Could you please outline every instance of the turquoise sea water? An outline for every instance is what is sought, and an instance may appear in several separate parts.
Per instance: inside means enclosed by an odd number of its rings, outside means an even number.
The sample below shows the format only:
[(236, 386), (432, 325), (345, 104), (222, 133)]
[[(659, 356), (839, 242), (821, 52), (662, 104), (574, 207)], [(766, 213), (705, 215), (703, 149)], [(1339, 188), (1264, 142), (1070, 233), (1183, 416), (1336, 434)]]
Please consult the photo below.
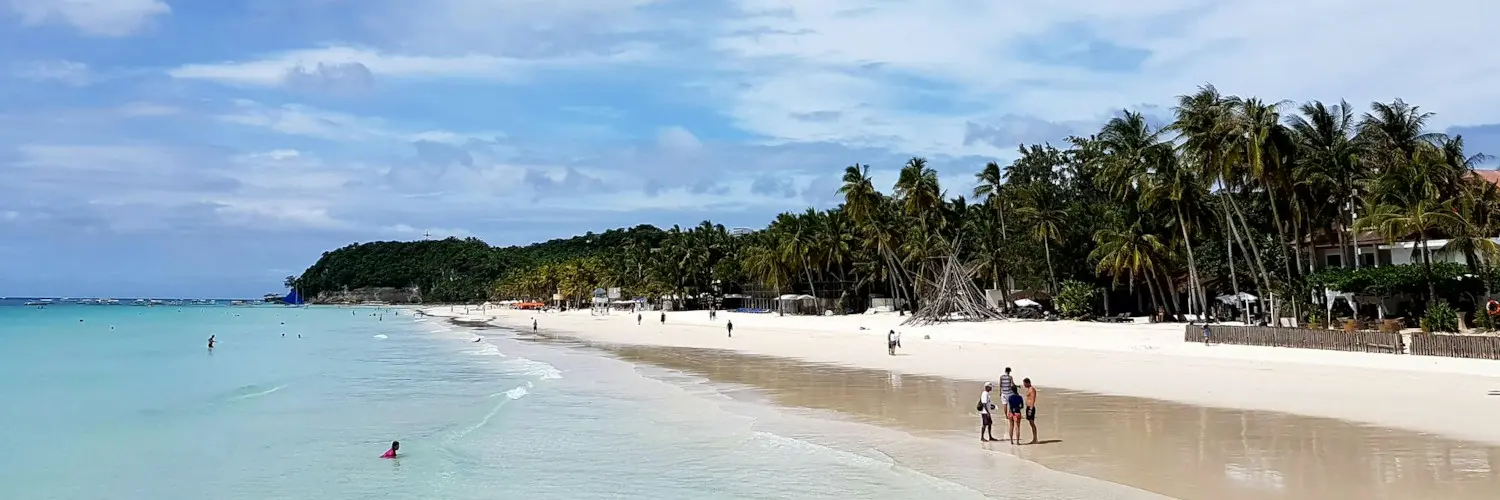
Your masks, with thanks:
[[(349, 499), (836, 498), (983, 498), (976, 491), (873, 457), (823, 446), (793, 432), (769, 432), (751, 411), (731, 411), (729, 398), (700, 382), (628, 364), (591, 350), (517, 341), (511, 332), (487, 329), (478, 343), (472, 330), (375, 309), (198, 306), (158, 307), (56, 305), (42, 309), (0, 304), (0, 447), (0, 499)], [(402, 441), (401, 459), (377, 459), (393, 438)], [(210, 333), (221, 342), (211, 353), (205, 347)]]

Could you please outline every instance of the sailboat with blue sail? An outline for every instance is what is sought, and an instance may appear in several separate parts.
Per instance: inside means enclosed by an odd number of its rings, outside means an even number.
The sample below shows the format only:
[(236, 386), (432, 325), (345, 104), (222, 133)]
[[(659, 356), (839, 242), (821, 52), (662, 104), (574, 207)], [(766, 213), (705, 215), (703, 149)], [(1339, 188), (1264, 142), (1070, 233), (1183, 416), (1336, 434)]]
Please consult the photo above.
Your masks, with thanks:
[(304, 305), (305, 301), (295, 289), (294, 289), (283, 298), (283, 303), (289, 305)]

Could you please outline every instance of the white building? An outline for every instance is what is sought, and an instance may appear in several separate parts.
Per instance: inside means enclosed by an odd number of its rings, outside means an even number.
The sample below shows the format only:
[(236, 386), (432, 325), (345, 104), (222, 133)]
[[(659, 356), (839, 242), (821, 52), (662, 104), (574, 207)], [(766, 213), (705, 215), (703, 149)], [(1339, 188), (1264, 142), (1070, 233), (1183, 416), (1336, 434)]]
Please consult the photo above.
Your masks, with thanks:
[[(1390, 265), (1420, 264), (1420, 243), (1414, 239), (1389, 243), (1383, 238), (1367, 233), (1361, 235), (1358, 247), (1359, 257), (1359, 267), (1374, 267)], [(1316, 259), (1315, 264), (1319, 269), (1329, 267), (1344, 267), (1344, 260), (1351, 252), (1351, 248), (1334, 244), (1315, 244)], [(1447, 248), (1449, 239), (1433, 239), (1426, 242), (1432, 263), (1448, 262), (1466, 264), (1465, 255), (1461, 252), (1451, 250)], [(1490, 238), (1499, 244), (1500, 238)]]

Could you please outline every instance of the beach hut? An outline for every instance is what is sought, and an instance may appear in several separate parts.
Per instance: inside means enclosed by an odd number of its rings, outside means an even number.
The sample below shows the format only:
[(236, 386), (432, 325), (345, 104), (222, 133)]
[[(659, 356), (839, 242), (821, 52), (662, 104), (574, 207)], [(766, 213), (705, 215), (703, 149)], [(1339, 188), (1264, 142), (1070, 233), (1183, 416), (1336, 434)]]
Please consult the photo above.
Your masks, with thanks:
[(815, 297), (805, 294), (786, 294), (778, 297), (777, 302), (778, 310), (783, 314), (797, 314), (816, 315), (820, 314)]

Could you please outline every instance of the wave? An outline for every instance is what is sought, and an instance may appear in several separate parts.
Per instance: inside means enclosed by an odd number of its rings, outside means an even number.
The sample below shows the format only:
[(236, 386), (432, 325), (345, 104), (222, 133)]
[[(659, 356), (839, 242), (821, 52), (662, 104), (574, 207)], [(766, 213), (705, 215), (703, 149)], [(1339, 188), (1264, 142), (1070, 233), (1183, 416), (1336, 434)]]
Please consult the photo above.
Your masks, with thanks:
[(459, 440), (476, 430), (480, 429), (489, 423), (509, 401), (519, 400), (529, 394), (528, 387), (532, 387), (532, 382), (526, 382), (525, 384), (497, 394), (491, 395), (491, 397), (504, 396), (507, 398), (496, 404), (475, 424), (455, 433), (450, 440), (450, 442)]
[(377, 334), (373, 336), (373, 338), (380, 339), (386, 339), (390, 338), (387, 335), (383, 334)]
[(260, 386), (252, 385), (243, 386), (235, 391), (238, 394), (228, 399), (231, 401), (237, 401), (265, 396), (278, 391), (290, 384), (283, 384), (271, 388), (262, 390)]
[(508, 357), (499, 350), (498, 346), (485, 342), (479, 342), (481, 345), (478, 350), (474, 351), (473, 354), (485, 356)]
[(503, 365), (515, 367), (515, 372), (524, 375), (537, 377), (541, 380), (550, 380), (562, 378), (562, 372), (555, 367), (547, 363), (524, 358), (512, 358), (501, 363)]

